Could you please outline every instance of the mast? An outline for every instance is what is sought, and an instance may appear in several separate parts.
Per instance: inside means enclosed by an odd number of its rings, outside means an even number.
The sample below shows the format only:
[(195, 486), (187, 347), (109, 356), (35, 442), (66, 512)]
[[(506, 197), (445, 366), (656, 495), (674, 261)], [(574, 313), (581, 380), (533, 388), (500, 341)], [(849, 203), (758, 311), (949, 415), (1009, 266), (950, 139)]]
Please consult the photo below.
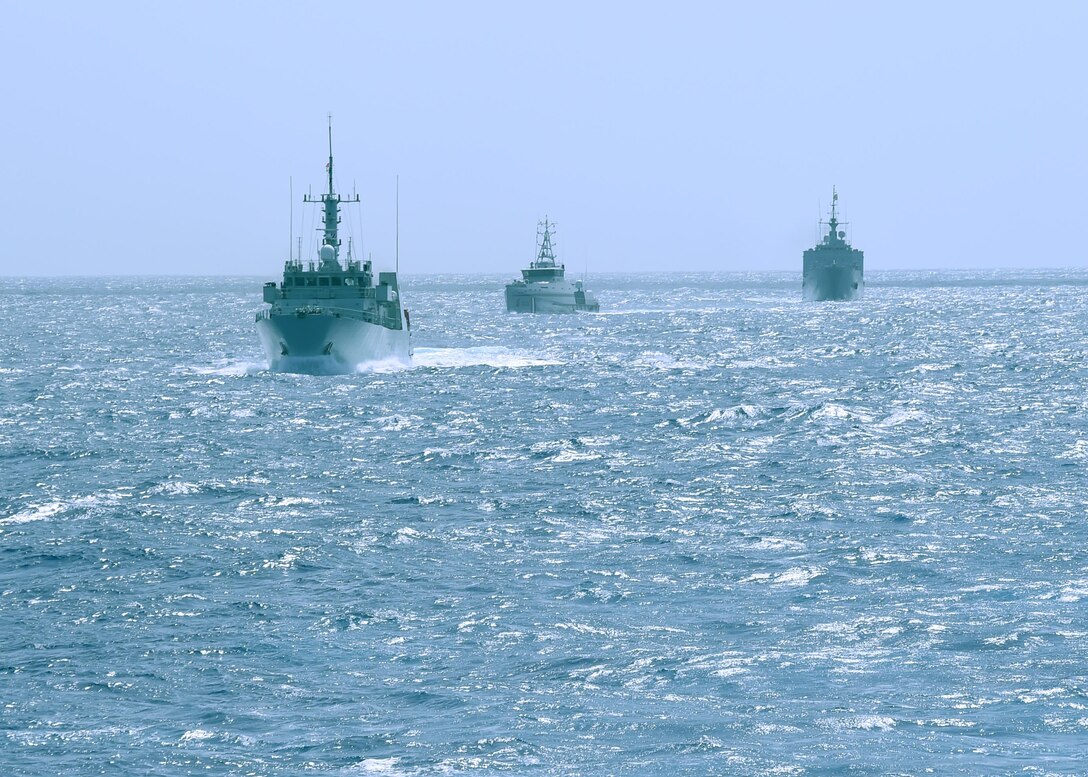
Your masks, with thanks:
[(328, 116), (329, 122), (328, 132), (329, 140), (329, 161), (327, 165), (328, 177), (328, 192), (333, 194), (333, 162), (332, 139), (331, 116), (331, 112)]
[(396, 191), (395, 198), (396, 202), (395, 213), (395, 270), (399, 275), (399, 173), (396, 177)]
[(540, 237), (540, 246), (536, 262), (534, 263), (538, 266), (555, 266), (555, 257), (551, 240), (552, 229), (555, 225), (553, 221), (551, 223), (546, 215), (544, 220), (538, 224), (538, 237)]
[[(308, 194), (304, 198), (304, 202), (322, 204), (324, 233), (322, 247), (319, 253), (322, 264), (339, 264), (339, 253), (341, 242), (338, 235), (338, 226), (340, 222), (340, 204), (344, 202), (351, 203), (360, 202), (357, 193), (352, 197), (345, 198), (335, 193), (334, 186), (334, 163), (332, 141), (331, 112), (328, 116), (329, 159), (326, 168), (328, 175), (328, 191), (318, 199)], [(325, 246), (331, 247), (331, 253), (324, 250)]]
[(848, 226), (848, 222), (839, 222), (837, 205), (838, 199), (837, 188), (833, 185), (833, 191), (830, 216), (827, 222), (819, 221), (820, 226), (827, 225), (828, 231), (819, 245), (838, 247), (845, 247), (849, 248), (849, 244), (845, 241), (846, 234), (844, 231), (840, 231), (840, 227), (844, 227)]

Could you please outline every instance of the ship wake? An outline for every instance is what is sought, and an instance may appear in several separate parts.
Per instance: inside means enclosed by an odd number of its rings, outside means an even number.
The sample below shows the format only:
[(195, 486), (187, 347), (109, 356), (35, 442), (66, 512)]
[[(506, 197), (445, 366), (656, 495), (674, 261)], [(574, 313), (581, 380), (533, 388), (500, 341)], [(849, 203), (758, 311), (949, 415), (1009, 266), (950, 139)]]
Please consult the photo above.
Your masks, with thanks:
[(547, 357), (513, 350), (499, 346), (482, 346), (465, 348), (415, 348), (415, 364), (420, 367), (437, 368), (458, 368), (482, 366), (501, 368), (518, 368), (559, 365), (563, 363)]
[(326, 356), (310, 356), (300, 357), (284, 356), (277, 360), (274, 365), (268, 366), (271, 372), (324, 376), (398, 372), (413, 368), (412, 364), (395, 357), (390, 357), (351, 364)]

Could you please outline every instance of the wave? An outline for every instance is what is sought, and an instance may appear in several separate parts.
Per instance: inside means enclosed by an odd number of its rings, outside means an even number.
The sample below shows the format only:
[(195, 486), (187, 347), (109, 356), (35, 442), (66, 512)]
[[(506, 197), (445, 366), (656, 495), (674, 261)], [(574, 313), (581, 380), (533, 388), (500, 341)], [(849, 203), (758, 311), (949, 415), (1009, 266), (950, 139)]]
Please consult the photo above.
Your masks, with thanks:
[(49, 520), (70, 510), (83, 510), (88, 511), (100, 506), (115, 505), (122, 499), (131, 495), (125, 488), (112, 491), (102, 492), (73, 498), (66, 501), (56, 500), (34, 505), (28, 505), (23, 509), (10, 515), (0, 518), (0, 526), (14, 525)]
[(798, 587), (805, 586), (814, 579), (824, 574), (826, 569), (819, 566), (812, 567), (794, 567), (777, 574), (765, 572), (755, 573), (740, 580), (741, 583), (768, 583), (772, 585)]
[(480, 346), (464, 348), (415, 348), (414, 360), (417, 367), (444, 369), (482, 366), (501, 368), (518, 368), (561, 365), (562, 362), (551, 358), (513, 350), (500, 346)]
[[(562, 365), (561, 360), (514, 350), (500, 346), (480, 346), (463, 348), (441, 348), (425, 347), (415, 348), (411, 363), (392, 357), (359, 363), (353, 366), (343, 364), (324, 356), (308, 357), (282, 357), (274, 373), (313, 375), (385, 374), (400, 372), (415, 368), (450, 369), (473, 367), (517, 368)], [(176, 368), (175, 372), (231, 377), (245, 377), (271, 371), (268, 363), (243, 360), (223, 363), (213, 366), (189, 366)]]
[(229, 362), (222, 362), (217, 366), (182, 366), (175, 368), (175, 372), (189, 373), (200, 375), (211, 375), (233, 377), (242, 377), (268, 371), (268, 362), (236, 361)]
[(675, 419), (675, 423), (683, 427), (692, 427), (737, 421), (754, 420), (768, 417), (773, 413), (769, 409), (752, 405), (738, 405), (730, 408), (717, 408), (691, 417)]
[(354, 774), (381, 774), (393, 776), (398, 775), (403, 773), (396, 769), (399, 759), (395, 757), (390, 757), (386, 758), (366, 758), (347, 768), (347, 772)]
[(274, 372), (316, 376), (328, 376), (396, 372), (410, 369), (411, 365), (393, 357), (354, 364), (347, 364), (325, 356), (287, 356), (280, 359)]
[(385, 374), (405, 371), (413, 368), (413, 364), (394, 357), (387, 357), (389, 358), (364, 362), (356, 365), (353, 371), (357, 374)]
[(663, 352), (649, 351), (644, 353), (632, 363), (636, 365), (649, 368), (663, 370), (683, 369), (698, 370), (707, 369), (707, 364), (699, 361), (679, 359), (669, 354)]
[(49, 519), (50, 518), (66, 509), (66, 505), (61, 502), (50, 502), (48, 503), (29, 507), (10, 516), (0, 519), (0, 525), (9, 525), (20, 524)]

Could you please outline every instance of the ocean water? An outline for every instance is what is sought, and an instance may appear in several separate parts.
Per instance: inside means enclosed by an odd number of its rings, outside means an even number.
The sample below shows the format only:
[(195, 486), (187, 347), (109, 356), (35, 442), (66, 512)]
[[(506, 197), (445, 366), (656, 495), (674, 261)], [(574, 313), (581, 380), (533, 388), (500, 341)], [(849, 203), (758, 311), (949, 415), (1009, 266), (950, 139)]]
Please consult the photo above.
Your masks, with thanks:
[(535, 317), (503, 314), (502, 277), (410, 276), (403, 285), (415, 328), (415, 368), (379, 363), (347, 376), (284, 375), (266, 371), (252, 322), (263, 278), (7, 279), (0, 300), (0, 732), (3, 775), (466, 775), (798, 775), (1088, 773), (1088, 272), (870, 273), (866, 298), (850, 304), (803, 304), (794, 274), (594, 276), (603, 314)]

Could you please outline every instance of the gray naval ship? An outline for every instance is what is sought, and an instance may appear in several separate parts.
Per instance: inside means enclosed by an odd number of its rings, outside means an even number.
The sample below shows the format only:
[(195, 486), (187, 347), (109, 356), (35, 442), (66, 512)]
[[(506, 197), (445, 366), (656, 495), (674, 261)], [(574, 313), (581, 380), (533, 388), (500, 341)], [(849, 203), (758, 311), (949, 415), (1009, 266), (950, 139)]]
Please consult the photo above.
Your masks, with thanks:
[(316, 260), (303, 263), (300, 256), (286, 260), (282, 283), (269, 282), (264, 285), (264, 300), (270, 306), (256, 313), (256, 327), (272, 370), (291, 372), (348, 372), (361, 363), (392, 359), (408, 363), (411, 357), (409, 310), (402, 307), (396, 271), (373, 273), (372, 261), (361, 261), (352, 257), (351, 239), (342, 262), (339, 233), (340, 203), (359, 203), (358, 195), (343, 197), (334, 191), (331, 121), (329, 132), (328, 191), (318, 199), (307, 195), (302, 201), (323, 205), (323, 236)]
[(599, 312), (599, 304), (595, 297), (584, 289), (582, 281), (571, 282), (565, 279), (565, 266), (556, 262), (552, 242), (552, 236), (555, 225), (546, 218), (538, 226), (538, 240), (539, 248), (536, 260), (530, 263), (529, 267), (521, 271), (523, 278), (507, 284), (505, 289), (507, 312), (544, 313), (572, 313), (576, 311)]
[(845, 240), (846, 232), (839, 229), (840, 223), (837, 218), (837, 192), (834, 188), (829, 222), (820, 222), (821, 226), (827, 225), (828, 231), (817, 247), (803, 251), (803, 298), (808, 301), (841, 300), (853, 300), (864, 291), (863, 252), (854, 248)]

